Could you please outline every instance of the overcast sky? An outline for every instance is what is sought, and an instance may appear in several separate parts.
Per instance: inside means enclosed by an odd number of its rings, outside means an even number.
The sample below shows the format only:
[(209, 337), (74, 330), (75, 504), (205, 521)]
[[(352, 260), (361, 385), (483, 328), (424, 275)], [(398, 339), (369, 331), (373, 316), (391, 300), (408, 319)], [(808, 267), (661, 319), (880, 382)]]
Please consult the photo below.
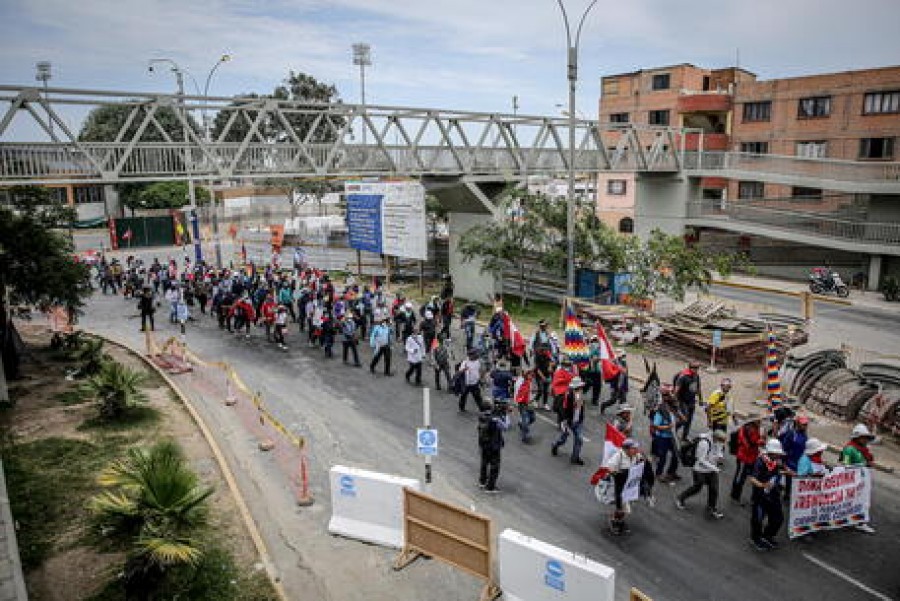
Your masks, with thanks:
[[(556, 0), (0, 0), (0, 84), (34, 83), (34, 63), (40, 60), (53, 61), (53, 86), (148, 91), (173, 91), (175, 79), (165, 74), (148, 75), (147, 60), (154, 57), (173, 57), (202, 83), (220, 53), (231, 53), (235, 59), (220, 69), (210, 89), (215, 95), (270, 91), (289, 70), (302, 71), (336, 85), (343, 99), (353, 103), (359, 99), (358, 72), (351, 64), (350, 45), (360, 40), (372, 44), (374, 63), (368, 74), (367, 96), (370, 103), (500, 112), (510, 111), (512, 95), (518, 95), (522, 113), (557, 114), (556, 104), (566, 102), (565, 34)], [(766, 78), (900, 64), (900, 0), (599, 0), (583, 27), (578, 111), (595, 116), (600, 76), (683, 62), (712, 67), (733, 66), (739, 48), (740, 66)], [(575, 21), (589, 0), (564, 0)]]

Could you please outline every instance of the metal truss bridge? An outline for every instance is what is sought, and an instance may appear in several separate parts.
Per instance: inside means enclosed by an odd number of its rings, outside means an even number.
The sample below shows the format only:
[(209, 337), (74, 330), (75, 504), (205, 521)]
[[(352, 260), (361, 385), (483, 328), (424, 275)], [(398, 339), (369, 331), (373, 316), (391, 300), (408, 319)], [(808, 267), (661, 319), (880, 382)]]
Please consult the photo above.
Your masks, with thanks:
[[(271, 98), (217, 97), (0, 85), (0, 185), (64, 183), (105, 183), (195, 179), (334, 177), (476, 177), (498, 181), (521, 179), (530, 174), (560, 175), (569, 170), (568, 118), (352, 104), (315, 104)], [(590, 121), (576, 120), (574, 170), (586, 175), (607, 171), (708, 176), (764, 181), (853, 193), (900, 194), (900, 162), (876, 163), (703, 151), (703, 133), (697, 130)], [(81, 135), (85, 120), (93, 109), (104, 109), (116, 115), (102, 127), (92, 127), (90, 136)]]

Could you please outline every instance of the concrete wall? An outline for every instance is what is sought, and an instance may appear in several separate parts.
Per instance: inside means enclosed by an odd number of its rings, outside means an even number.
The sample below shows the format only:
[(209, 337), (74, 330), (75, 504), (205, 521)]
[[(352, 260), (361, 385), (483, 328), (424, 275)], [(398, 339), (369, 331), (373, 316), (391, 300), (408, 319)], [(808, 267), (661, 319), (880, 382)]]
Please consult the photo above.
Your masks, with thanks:
[(482, 214), (451, 212), (448, 217), (449, 227), (449, 266), (455, 287), (455, 296), (465, 299), (484, 302), (499, 290), (495, 276), (488, 272), (480, 273), (481, 263), (478, 259), (467, 262), (463, 262), (460, 254), (457, 249), (460, 237), (471, 228), (490, 219), (490, 215)]
[(638, 174), (635, 180), (635, 232), (638, 236), (645, 237), (655, 228), (669, 234), (680, 235), (684, 234), (684, 225), (687, 212), (687, 201), (700, 198), (700, 179), (668, 174), (648, 174)]

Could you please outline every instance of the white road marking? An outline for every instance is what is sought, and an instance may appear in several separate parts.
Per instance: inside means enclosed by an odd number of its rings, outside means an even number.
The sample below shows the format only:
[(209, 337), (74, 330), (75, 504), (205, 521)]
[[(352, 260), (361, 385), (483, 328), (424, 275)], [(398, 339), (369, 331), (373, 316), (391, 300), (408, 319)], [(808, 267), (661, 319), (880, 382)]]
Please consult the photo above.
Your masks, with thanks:
[(848, 575), (834, 567), (816, 558), (805, 552), (801, 552), (802, 556), (808, 560), (829, 572), (850, 583), (862, 590), (868, 593), (874, 597), (883, 601), (892, 601), (892, 597), (879, 592), (858, 580)]
[[(547, 423), (552, 425), (555, 429), (559, 430), (559, 427), (555, 421), (541, 414), (536, 413), (536, 417)], [(590, 442), (589, 438), (585, 436), (581, 436), (584, 442)]]

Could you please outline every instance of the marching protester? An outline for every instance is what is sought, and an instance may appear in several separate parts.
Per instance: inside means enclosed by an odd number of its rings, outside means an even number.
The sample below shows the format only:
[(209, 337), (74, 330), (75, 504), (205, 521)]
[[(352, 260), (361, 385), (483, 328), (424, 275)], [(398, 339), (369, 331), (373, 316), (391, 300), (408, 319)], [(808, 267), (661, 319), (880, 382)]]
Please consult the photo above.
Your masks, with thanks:
[(633, 421), (633, 407), (626, 405), (624, 405), (619, 407), (615, 416), (611, 422), (614, 428), (627, 438), (632, 437)]
[[(870, 467), (875, 463), (874, 456), (868, 446), (875, 438), (866, 425), (862, 424), (856, 424), (851, 433), (851, 438), (843, 448), (840, 455), (840, 463), (846, 466), (852, 466)], [(871, 534), (875, 534), (875, 529), (868, 523), (855, 525), (855, 528), (860, 531)]]
[(629, 380), (627, 362), (627, 356), (625, 350), (617, 349), (613, 358), (613, 362), (619, 369), (616, 375), (609, 380), (610, 388), (610, 397), (600, 405), (600, 409), (601, 415), (609, 407), (617, 403), (626, 403), (629, 385)]
[(531, 397), (532, 385), (534, 378), (534, 370), (527, 370), (519, 375), (516, 379), (514, 386), (514, 397), (519, 416), (520, 441), (527, 444), (531, 442), (530, 426), (535, 422), (536, 417), (534, 409), (531, 406)]
[(141, 318), (141, 331), (146, 331), (147, 322), (149, 321), (151, 331), (155, 330), (154, 324), (155, 302), (151, 287), (145, 286), (139, 299), (138, 306)]
[(728, 378), (723, 378), (720, 383), (720, 387), (713, 391), (708, 398), (706, 403), (701, 403), (701, 405), (706, 411), (708, 427), (715, 431), (727, 432), (728, 428), (729, 417), (733, 417), (733, 406), (731, 398), (729, 394), (732, 388), (732, 381)]
[(374, 375), (377, 364), (383, 359), (384, 361), (384, 372), (385, 376), (391, 376), (391, 348), (393, 332), (389, 324), (389, 319), (386, 317), (372, 329), (370, 336), (370, 345), (373, 350), (373, 357), (370, 366), (370, 372)]
[(459, 399), (459, 411), (465, 412), (467, 398), (471, 394), (476, 405), (480, 411), (484, 411), (484, 405), (482, 399), (480, 383), (481, 383), (481, 362), (478, 357), (478, 352), (473, 349), (469, 354), (466, 360), (462, 362), (458, 371), (464, 375), (463, 383), (464, 387)]
[(678, 373), (674, 379), (675, 395), (678, 402), (677, 409), (682, 417), (676, 430), (681, 430), (681, 441), (688, 441), (689, 435), (696, 406), (701, 396), (701, 385), (699, 372), (700, 364), (696, 361), (690, 361), (687, 368)]
[(275, 343), (283, 350), (287, 350), (284, 333), (287, 326), (288, 314), (287, 308), (283, 306), (279, 306), (277, 309), (274, 324), (274, 331), (273, 335)]
[(582, 394), (583, 382), (580, 377), (574, 376), (568, 384), (568, 391), (563, 394), (559, 404), (559, 421), (561, 430), (559, 435), (551, 446), (551, 454), (555, 457), (558, 453), (558, 449), (566, 443), (571, 432), (573, 438), (573, 446), (570, 463), (578, 465), (585, 465), (580, 455), (583, 442), (582, 430), (585, 416)]
[(421, 332), (421, 328), (417, 327), (406, 339), (405, 348), (408, 364), (408, 368), (405, 375), (406, 382), (411, 384), (410, 377), (415, 374), (415, 385), (419, 386), (422, 382), (422, 364), (425, 357), (425, 343)]
[[(807, 431), (809, 420), (806, 416), (798, 416), (785, 428), (778, 438), (782, 445), (784, 453), (784, 463), (789, 470), (796, 472), (800, 459), (804, 454), (808, 438)], [(784, 499), (789, 501), (791, 492), (791, 477), (788, 475), (785, 482)]]
[[(624, 441), (619, 449), (612, 453), (603, 464), (603, 468), (608, 471), (613, 482), (614, 500), (614, 510), (610, 517), (610, 529), (613, 535), (623, 535), (630, 532), (625, 520), (627, 514), (623, 494), (631, 468), (641, 463), (644, 459), (640, 452), (639, 443), (634, 439), (629, 438)], [(648, 471), (646, 464), (644, 471)]]
[(730, 496), (734, 502), (742, 505), (741, 496), (746, 479), (750, 475), (759, 456), (760, 448), (763, 444), (761, 432), (761, 417), (757, 414), (750, 414), (740, 427), (731, 434), (729, 440), (729, 451), (736, 456), (736, 469)]
[(479, 487), (483, 488), (487, 493), (495, 493), (500, 492), (496, 485), (500, 473), (501, 453), (505, 443), (503, 434), (510, 426), (509, 412), (510, 408), (507, 403), (495, 403), (491, 408), (483, 407), (478, 424), (478, 441), (480, 452), (480, 460)]
[(768, 440), (754, 465), (749, 479), (752, 489), (751, 499), (752, 503), (751, 516), (751, 543), (756, 550), (765, 551), (779, 548), (775, 538), (784, 521), (784, 516), (781, 498), (782, 476), (793, 473), (783, 465), (784, 453), (780, 442), (774, 438)]
[(678, 495), (675, 501), (676, 506), (680, 509), (686, 509), (685, 500), (701, 492), (702, 486), (707, 486), (707, 511), (710, 516), (716, 519), (721, 519), (725, 515), (718, 509), (718, 492), (719, 488), (718, 475), (724, 460), (724, 442), (727, 438), (727, 434), (719, 429), (714, 431), (701, 433), (695, 445), (695, 455), (692, 470), (693, 484)]
[(432, 351), (430, 357), (431, 364), (434, 371), (435, 386), (438, 391), (442, 390), (441, 383), (441, 376), (443, 375), (447, 383), (448, 392), (451, 388), (451, 366), (453, 363), (453, 354), (452, 347), (448, 344), (448, 340), (443, 333), (438, 334), (436, 345)]
[(796, 471), (798, 477), (821, 477), (826, 473), (827, 469), (823, 459), (823, 453), (829, 446), (816, 438), (809, 438), (806, 442), (804, 454), (798, 462), (798, 467)]
[(342, 348), (342, 359), (344, 364), (348, 364), (348, 354), (352, 353), (353, 359), (353, 364), (356, 368), (361, 366), (359, 359), (357, 346), (358, 342), (359, 331), (357, 323), (351, 315), (347, 312), (341, 322)]
[(513, 388), (514, 378), (510, 368), (510, 362), (506, 359), (501, 359), (490, 373), (491, 387), (491, 391), (492, 397), (495, 403), (499, 401), (507, 403), (511, 400)]
[(475, 305), (470, 302), (465, 305), (461, 313), (460, 318), (465, 338), (465, 344), (466, 352), (469, 352), (474, 346), (477, 309)]
[[(677, 473), (679, 463), (675, 435), (678, 420), (678, 416), (669, 398), (664, 398), (663, 402), (653, 413), (651, 417), (651, 452), (657, 461), (655, 474), (659, 482), (671, 483), (682, 478)], [(668, 469), (666, 469), (668, 456), (671, 456)]]

